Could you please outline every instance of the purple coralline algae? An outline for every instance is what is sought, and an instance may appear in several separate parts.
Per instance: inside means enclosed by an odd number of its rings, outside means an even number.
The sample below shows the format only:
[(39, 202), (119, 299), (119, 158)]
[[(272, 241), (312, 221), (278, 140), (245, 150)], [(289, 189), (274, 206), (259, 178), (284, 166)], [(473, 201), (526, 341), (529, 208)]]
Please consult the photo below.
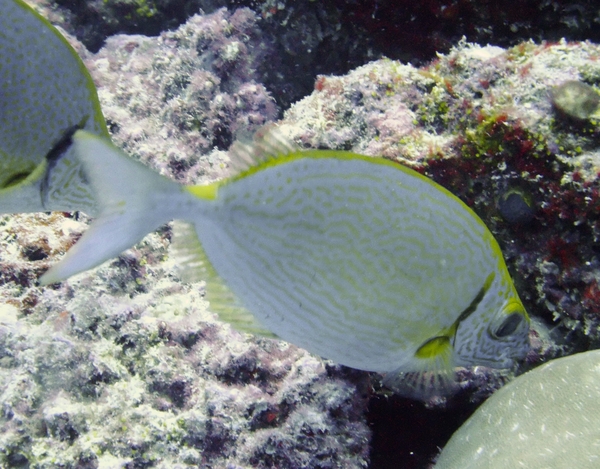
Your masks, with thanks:
[[(170, 252), (171, 228), (165, 226), (111, 262), (49, 289), (35, 286), (37, 277), (77, 240), (86, 227), (86, 215), (54, 213), (0, 217), (0, 381), (1, 403), (0, 465), (11, 467), (95, 467), (359, 468), (368, 465), (370, 432), (365, 416), (372, 381), (369, 374), (338, 367), (286, 343), (239, 334), (216, 319), (203, 297), (204, 284), (182, 284)], [(462, 42), (429, 64), (419, 68), (383, 58), (341, 76), (316, 76), (313, 93), (289, 108), (279, 123), (280, 131), (305, 147), (342, 149), (394, 159), (423, 172), (459, 196), (483, 218), (500, 243), (519, 292), (534, 322), (526, 368), (556, 355), (593, 348), (600, 342), (599, 183), (600, 127), (592, 112), (586, 119), (568, 119), (552, 102), (552, 91), (566, 82), (581, 81), (597, 93), (600, 82), (600, 47), (590, 43), (524, 43), (508, 49)], [(223, 177), (228, 171), (227, 147), (237, 138), (245, 138), (278, 116), (278, 107), (255, 71), (269, 61), (272, 44), (262, 39), (253, 11), (221, 9), (212, 14), (194, 16), (178, 29), (153, 38), (121, 35), (110, 38), (96, 55), (75, 44), (96, 81), (102, 106), (116, 144), (165, 175), (185, 183), (200, 183)], [(511, 377), (512, 371), (491, 371), (480, 367), (458, 372), (464, 399), (480, 400)]]
[(97, 84), (102, 107), (114, 140), (120, 146), (145, 162), (154, 159), (152, 165), (162, 173), (185, 183), (196, 181), (202, 176), (214, 177), (222, 175), (223, 157), (216, 153), (205, 156), (212, 149), (226, 150), (234, 140), (251, 137), (256, 130), (277, 117), (277, 106), (263, 85), (257, 82), (256, 67), (267, 59), (269, 48), (260, 38), (255, 16), (249, 9), (239, 9), (232, 13), (222, 9), (211, 15), (196, 15), (175, 31), (162, 33), (158, 38), (119, 35), (108, 39), (105, 47), (86, 62)]

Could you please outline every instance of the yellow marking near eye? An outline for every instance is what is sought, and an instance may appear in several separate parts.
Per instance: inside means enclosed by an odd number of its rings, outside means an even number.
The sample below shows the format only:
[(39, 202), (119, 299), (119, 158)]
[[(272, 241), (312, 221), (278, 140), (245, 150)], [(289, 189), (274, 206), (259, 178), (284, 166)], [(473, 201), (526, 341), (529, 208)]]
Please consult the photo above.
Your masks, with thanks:
[(449, 348), (451, 347), (450, 338), (447, 336), (438, 336), (428, 340), (420, 346), (418, 350), (416, 351), (415, 356), (420, 359), (432, 360), (448, 352)]

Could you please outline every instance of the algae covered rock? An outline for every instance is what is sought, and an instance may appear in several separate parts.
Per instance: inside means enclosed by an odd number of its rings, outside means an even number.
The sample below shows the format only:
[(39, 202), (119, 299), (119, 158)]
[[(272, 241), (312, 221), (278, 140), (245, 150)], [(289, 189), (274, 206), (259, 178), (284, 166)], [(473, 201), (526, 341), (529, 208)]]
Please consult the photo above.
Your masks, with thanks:
[(523, 375), (500, 390), (481, 406), (475, 413), (452, 437), (442, 452), (435, 469), (473, 468), (484, 469), (527, 467), (536, 469), (597, 468), (600, 464), (600, 349), (551, 361), (540, 367)]

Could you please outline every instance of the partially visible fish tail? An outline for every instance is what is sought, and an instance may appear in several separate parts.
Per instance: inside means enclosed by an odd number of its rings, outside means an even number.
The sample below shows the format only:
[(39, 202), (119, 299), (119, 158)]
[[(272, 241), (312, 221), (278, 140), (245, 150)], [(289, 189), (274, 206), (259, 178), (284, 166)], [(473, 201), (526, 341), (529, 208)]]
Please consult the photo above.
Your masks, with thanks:
[(114, 257), (137, 243), (146, 235), (175, 216), (167, 202), (173, 196), (191, 197), (182, 190), (182, 186), (156, 173), (142, 164), (132, 159), (106, 139), (85, 131), (79, 130), (72, 137), (74, 147), (77, 157), (82, 164), (95, 194), (99, 214), (79, 241), (68, 252), (61, 261), (46, 272), (39, 280), (42, 285), (59, 282), (75, 274), (97, 266), (105, 261)]

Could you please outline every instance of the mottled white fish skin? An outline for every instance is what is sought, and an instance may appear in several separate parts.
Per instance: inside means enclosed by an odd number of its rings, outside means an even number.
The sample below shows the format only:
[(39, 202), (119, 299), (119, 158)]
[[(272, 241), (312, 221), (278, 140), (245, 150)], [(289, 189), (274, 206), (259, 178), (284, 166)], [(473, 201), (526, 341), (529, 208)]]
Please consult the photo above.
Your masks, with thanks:
[(409, 169), (390, 162), (344, 152), (326, 151), (295, 152), (261, 163), (231, 179), (205, 187), (183, 188), (137, 163), (105, 141), (81, 131), (74, 135), (75, 146), (101, 202), (101, 215), (64, 259), (42, 277), (43, 284), (55, 282), (94, 266), (139, 241), (144, 234), (173, 217), (193, 221), (205, 254), (216, 273), (262, 325), (282, 338), (339, 363), (364, 370), (384, 372), (423, 371), (442, 366), (481, 364), (505, 368), (527, 353), (529, 319), (512, 284), (497, 243), (482, 221), (458, 199), (430, 180)]
[(91, 213), (95, 211), (95, 203), (80, 164), (68, 146), (54, 162), (48, 162), (45, 157), (69, 130), (77, 126), (99, 135), (108, 136), (93, 82), (80, 58), (62, 35), (48, 22), (21, 0), (0, 0), (0, 213), (30, 212), (53, 210), (85, 210)]

